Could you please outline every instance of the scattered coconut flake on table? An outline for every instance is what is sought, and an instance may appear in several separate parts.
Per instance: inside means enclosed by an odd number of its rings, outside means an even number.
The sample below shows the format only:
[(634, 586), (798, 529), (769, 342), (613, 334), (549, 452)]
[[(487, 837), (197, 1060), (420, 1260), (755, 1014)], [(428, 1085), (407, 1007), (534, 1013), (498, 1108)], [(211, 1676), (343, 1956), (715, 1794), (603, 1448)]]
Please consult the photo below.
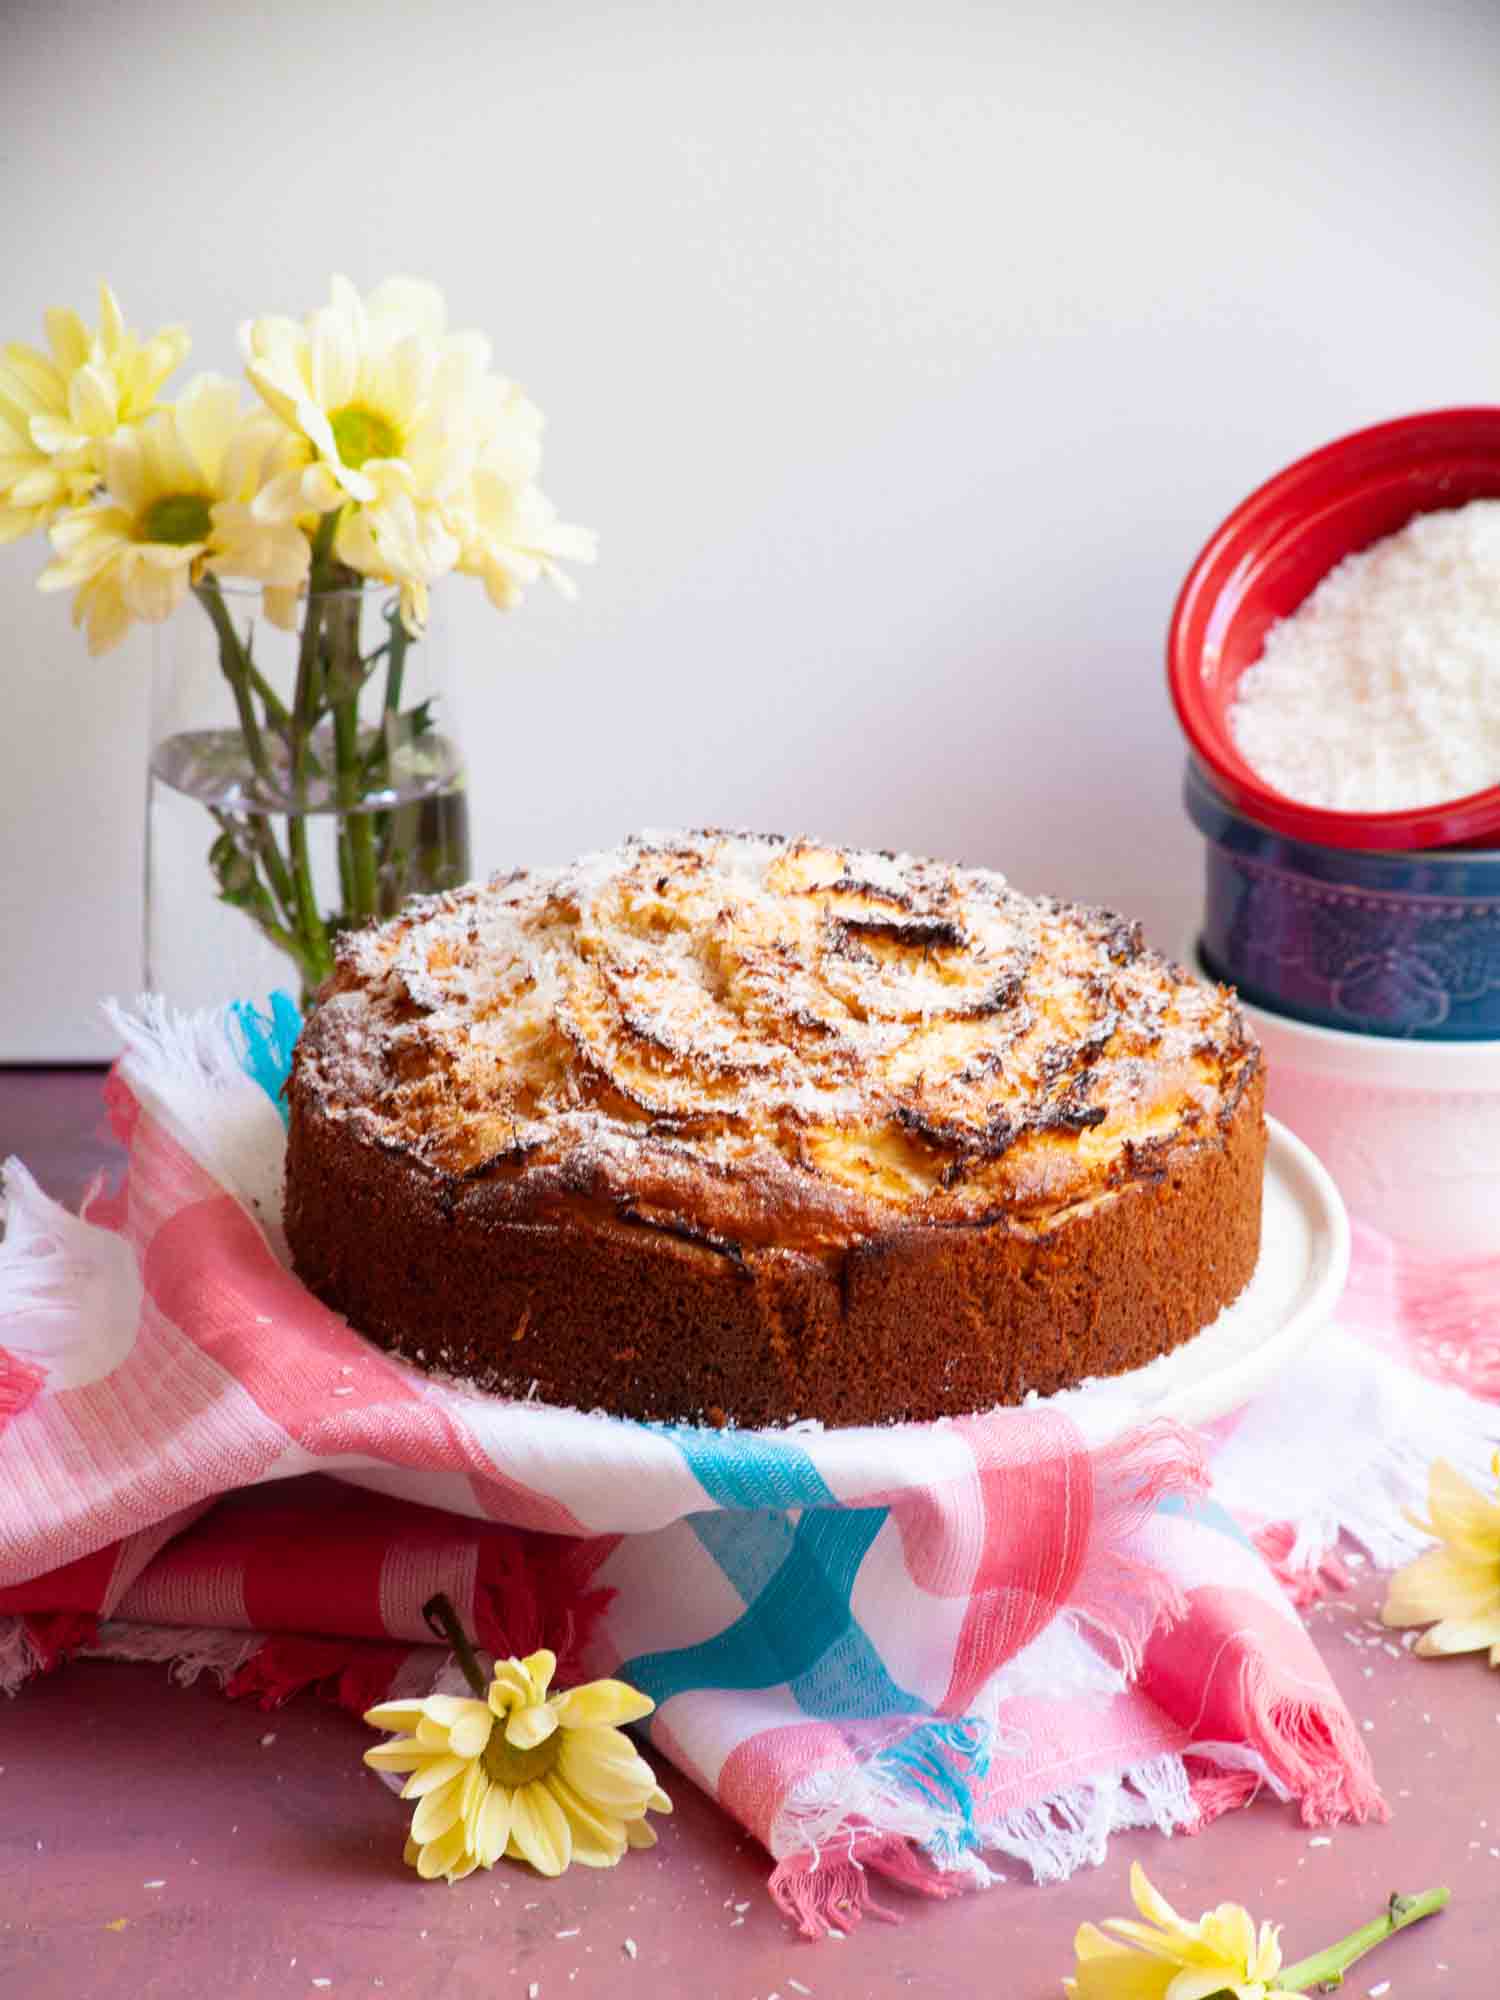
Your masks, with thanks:
[(1260, 777), (1287, 796), (1313, 806), (1352, 812), (1393, 811), (1443, 803), (1500, 784), (1500, 500), (1476, 500), (1461, 508), (1420, 514), (1399, 532), (1343, 559), (1293, 614), (1269, 628), (1260, 660), (1241, 675), (1227, 720), (1235, 745)]

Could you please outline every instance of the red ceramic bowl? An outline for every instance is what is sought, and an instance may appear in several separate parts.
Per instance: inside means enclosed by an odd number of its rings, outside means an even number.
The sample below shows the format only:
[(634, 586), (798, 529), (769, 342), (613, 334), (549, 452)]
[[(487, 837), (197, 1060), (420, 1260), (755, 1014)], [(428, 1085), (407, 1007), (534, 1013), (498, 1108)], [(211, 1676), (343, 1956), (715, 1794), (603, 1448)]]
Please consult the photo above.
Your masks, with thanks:
[(1296, 609), (1341, 558), (1397, 531), (1418, 513), (1454, 508), (1477, 498), (1500, 498), (1500, 407), (1447, 409), (1406, 417), (1346, 436), (1300, 460), (1259, 488), (1228, 517), (1197, 558), (1178, 596), (1168, 637), (1168, 677), (1179, 720), (1195, 752), (1234, 806), (1272, 830), (1315, 844), (1341, 848), (1420, 850), (1446, 846), (1500, 844), (1500, 786), (1421, 809), (1366, 814), (1332, 811), (1300, 804), (1268, 786), (1239, 755), (1225, 719), (1238, 676), (1259, 658), (1267, 628)]

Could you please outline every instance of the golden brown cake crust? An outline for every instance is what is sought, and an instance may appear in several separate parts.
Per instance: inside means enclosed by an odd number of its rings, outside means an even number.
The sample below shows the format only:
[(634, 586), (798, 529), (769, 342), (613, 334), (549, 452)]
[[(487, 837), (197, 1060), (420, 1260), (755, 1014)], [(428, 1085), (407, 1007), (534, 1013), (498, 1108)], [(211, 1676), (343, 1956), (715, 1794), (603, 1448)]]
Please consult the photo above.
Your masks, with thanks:
[(645, 838), (571, 868), (504, 878), (410, 907), (391, 923), (348, 938), (297, 1049), (291, 1083), (286, 1225), (297, 1269), (314, 1291), (382, 1345), (487, 1387), (640, 1418), (855, 1423), (954, 1415), (1139, 1365), (1191, 1337), (1244, 1288), (1258, 1255), (1264, 1140), (1260, 1059), (1233, 998), (1160, 959), (1114, 917), (1019, 896), (991, 873), (795, 842), (708, 833)]

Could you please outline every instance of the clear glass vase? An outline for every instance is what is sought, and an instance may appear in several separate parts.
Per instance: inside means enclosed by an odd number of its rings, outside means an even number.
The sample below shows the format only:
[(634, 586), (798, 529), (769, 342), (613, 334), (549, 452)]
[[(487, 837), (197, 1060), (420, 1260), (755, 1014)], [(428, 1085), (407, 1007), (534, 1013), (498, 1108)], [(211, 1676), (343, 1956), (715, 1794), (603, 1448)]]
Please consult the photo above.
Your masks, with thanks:
[(206, 581), (156, 632), (149, 752), (144, 933), (146, 986), (181, 1008), (199, 1008), (241, 998), (261, 1004), (279, 988), (305, 1005), (330, 968), (338, 931), (394, 913), (409, 896), (458, 886), (470, 873), (465, 776), (434, 630), (413, 642), (400, 622), (396, 592), (368, 584), (317, 592), (300, 601), (298, 630), (283, 631), (263, 615), (260, 590)]

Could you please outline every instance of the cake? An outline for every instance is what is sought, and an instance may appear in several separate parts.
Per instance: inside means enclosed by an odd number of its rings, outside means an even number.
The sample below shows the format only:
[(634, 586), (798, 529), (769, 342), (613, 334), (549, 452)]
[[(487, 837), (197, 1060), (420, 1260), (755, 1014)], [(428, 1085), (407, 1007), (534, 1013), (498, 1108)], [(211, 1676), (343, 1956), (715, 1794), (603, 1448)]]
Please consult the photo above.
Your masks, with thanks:
[(1265, 1140), (1260, 1053), (1233, 998), (1144, 947), (1139, 928), (1104, 912), (1021, 895), (993, 872), (773, 837), (708, 832), (637, 837), (617, 851), (416, 901), (388, 922), (339, 937), (336, 964), (300, 1036), (290, 1077), (285, 1226), (297, 1273), (363, 1334), (414, 1363), (502, 1393), (647, 1420), (846, 1425), (955, 1416), (1137, 1367), (1191, 1338), (1242, 1291), (1257, 1260)]

